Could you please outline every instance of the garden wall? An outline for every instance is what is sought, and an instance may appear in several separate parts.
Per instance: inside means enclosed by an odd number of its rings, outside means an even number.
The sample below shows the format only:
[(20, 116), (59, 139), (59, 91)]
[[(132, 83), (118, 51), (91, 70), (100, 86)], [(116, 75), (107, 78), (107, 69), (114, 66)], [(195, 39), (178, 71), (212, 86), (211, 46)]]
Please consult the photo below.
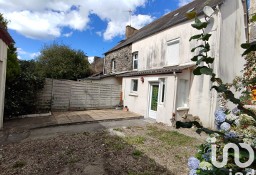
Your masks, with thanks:
[(95, 109), (112, 108), (118, 105), (120, 101), (121, 90), (121, 86), (116, 84), (102, 84), (99, 82), (90, 82), (88, 81), (84, 82), (65, 80), (46, 79), (45, 85), (43, 90), (38, 94), (38, 107), (41, 111), (45, 111), (49, 110), (56, 111), (79, 110)]

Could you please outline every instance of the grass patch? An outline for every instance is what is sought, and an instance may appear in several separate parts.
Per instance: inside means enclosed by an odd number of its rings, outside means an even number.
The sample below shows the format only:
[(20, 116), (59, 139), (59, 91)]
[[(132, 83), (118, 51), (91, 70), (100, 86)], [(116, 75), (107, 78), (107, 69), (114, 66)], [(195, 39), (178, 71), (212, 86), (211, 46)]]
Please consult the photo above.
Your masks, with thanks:
[(119, 150), (120, 150), (124, 149), (126, 145), (125, 143), (121, 138), (117, 137), (107, 137), (105, 141), (105, 143), (110, 149), (118, 151)]
[(136, 158), (140, 157), (144, 154), (142, 152), (138, 150), (134, 150), (132, 153), (132, 155)]
[(149, 129), (148, 135), (149, 135), (165, 143), (170, 146), (189, 146), (194, 143), (194, 138), (192, 138), (188, 136), (178, 133), (180, 132), (174, 131), (169, 131), (161, 129), (156, 128), (158, 127), (152, 126), (148, 126), (148, 131)]
[(26, 162), (24, 161), (16, 161), (14, 165), (13, 164), (13, 168), (23, 168), (26, 164)]
[(126, 137), (125, 139), (128, 144), (133, 145), (137, 145), (144, 144), (145, 140), (146, 140), (145, 137), (139, 136), (132, 136), (130, 137)]
[(115, 128), (112, 130), (116, 131), (123, 132), (123, 129), (121, 128)]

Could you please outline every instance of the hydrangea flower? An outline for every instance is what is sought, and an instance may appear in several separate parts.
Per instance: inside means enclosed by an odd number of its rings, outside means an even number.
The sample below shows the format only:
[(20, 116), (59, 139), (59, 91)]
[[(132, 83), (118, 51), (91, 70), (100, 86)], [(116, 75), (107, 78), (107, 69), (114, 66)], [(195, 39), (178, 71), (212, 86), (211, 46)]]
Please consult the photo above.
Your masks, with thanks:
[(222, 109), (220, 109), (216, 111), (215, 114), (215, 120), (217, 124), (219, 124), (223, 123), (226, 119), (226, 115)]
[(216, 143), (217, 139), (214, 137), (208, 137), (206, 140), (207, 143)]
[(208, 152), (202, 155), (202, 156), (205, 161), (210, 161), (211, 159), (211, 154), (212, 153)]
[(220, 125), (220, 129), (224, 131), (229, 131), (231, 127), (231, 125), (229, 123), (225, 122)]
[(237, 115), (241, 112), (240, 111), (236, 106), (233, 110), (232, 108), (232, 114)]
[(194, 169), (190, 170), (189, 175), (197, 175), (196, 170), (192, 170)]
[(232, 114), (228, 114), (230, 115), (227, 115), (226, 119), (230, 121), (234, 121), (240, 117)]
[(203, 161), (199, 164), (199, 168), (203, 170), (212, 170), (213, 168), (212, 164), (208, 162), (204, 161)]
[(190, 170), (194, 170), (198, 169), (200, 161), (196, 158), (194, 157), (190, 157), (188, 160), (188, 166)]
[(223, 137), (228, 138), (236, 138), (237, 136), (238, 135), (234, 132), (232, 131), (224, 134), (226, 135)]

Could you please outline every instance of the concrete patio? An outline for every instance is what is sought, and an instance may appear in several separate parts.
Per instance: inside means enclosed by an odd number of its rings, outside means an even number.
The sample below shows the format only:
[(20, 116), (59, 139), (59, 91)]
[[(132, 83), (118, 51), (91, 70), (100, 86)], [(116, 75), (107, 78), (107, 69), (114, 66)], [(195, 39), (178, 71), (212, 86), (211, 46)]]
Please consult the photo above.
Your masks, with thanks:
[(31, 129), (42, 128), (46, 127), (55, 126), (69, 125), (83, 123), (89, 123), (107, 121), (129, 120), (134, 119), (139, 119), (144, 117), (142, 116), (134, 113), (121, 110), (109, 109), (105, 109), (107, 110), (99, 110), (77, 111), (57, 112), (53, 112), (52, 116), (43, 117), (23, 118), (15, 119), (4, 122), (4, 130), (11, 130), (15, 131)]

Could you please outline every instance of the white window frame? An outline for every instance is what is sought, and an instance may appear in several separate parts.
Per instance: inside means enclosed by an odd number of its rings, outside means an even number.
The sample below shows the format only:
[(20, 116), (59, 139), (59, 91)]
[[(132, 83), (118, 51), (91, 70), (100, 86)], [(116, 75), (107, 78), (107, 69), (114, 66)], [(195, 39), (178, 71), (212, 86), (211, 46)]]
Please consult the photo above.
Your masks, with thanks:
[(116, 68), (116, 61), (117, 60), (113, 59), (111, 61), (111, 71), (114, 72), (115, 72)]
[(166, 78), (161, 78), (159, 79), (160, 85), (159, 93), (159, 97), (158, 101), (160, 105), (163, 105), (165, 103), (166, 99), (166, 88), (167, 90), (166, 85)]
[[(139, 80), (137, 79), (131, 79), (131, 91), (129, 92), (133, 93), (137, 93), (138, 91), (139, 84), (138, 86), (139, 83)], [(134, 89), (134, 81), (137, 81), (137, 90), (135, 92)]]
[[(166, 48), (167, 49), (166, 52), (166, 66), (175, 66), (180, 64), (180, 38), (178, 38), (171, 40), (167, 41)], [(171, 62), (170, 64), (169, 58), (170, 60), (168, 52), (168, 47), (171, 45), (177, 44), (178, 42), (179, 46), (178, 55), (178, 59), (177, 63), (172, 64)]]
[[(133, 52), (132, 56), (133, 60), (133, 70), (137, 70), (138, 70), (138, 52), (136, 51), (137, 52)], [(137, 61), (137, 68), (135, 69), (134, 66), (135, 66), (134, 62)]]
[[(190, 89), (189, 84), (189, 80), (185, 79), (179, 79), (178, 85), (178, 89), (177, 102), (177, 109), (182, 108), (189, 108), (189, 87)], [(185, 81), (186, 82), (186, 86), (183, 88), (185, 88), (184, 92), (185, 90), (185, 95), (183, 92), (182, 94), (184, 98), (183, 101), (184, 99), (184, 103), (181, 105), (179, 100), (181, 100), (181, 98), (180, 94), (182, 93), (179, 91), (183, 89), (180, 87), (181, 81)]]

